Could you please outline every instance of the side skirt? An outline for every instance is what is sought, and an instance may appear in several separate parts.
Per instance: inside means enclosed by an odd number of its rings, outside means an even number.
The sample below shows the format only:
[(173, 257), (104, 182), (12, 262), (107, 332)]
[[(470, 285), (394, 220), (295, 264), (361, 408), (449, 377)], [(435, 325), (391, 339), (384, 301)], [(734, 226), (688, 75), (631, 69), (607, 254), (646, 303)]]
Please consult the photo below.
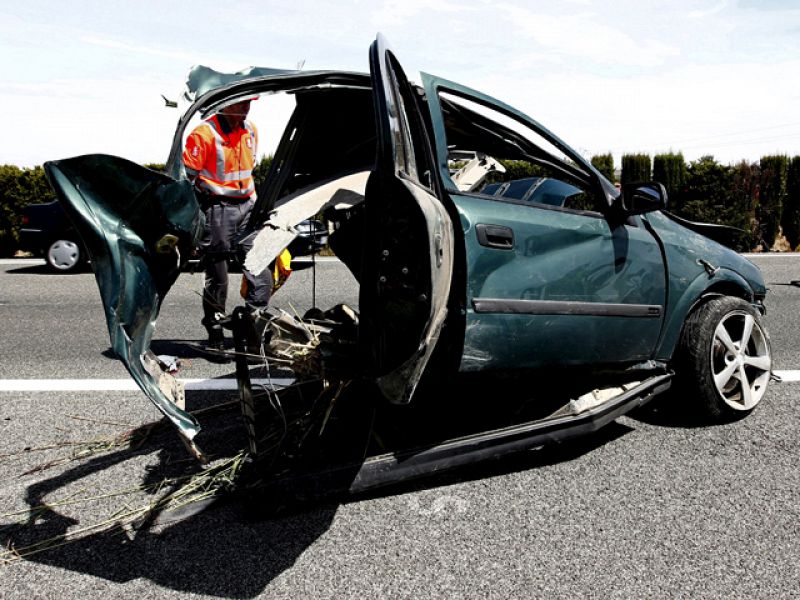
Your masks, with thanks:
[(657, 395), (669, 389), (673, 375), (669, 373), (651, 377), (623, 393), (576, 415), (554, 416), (522, 424), (449, 440), (434, 446), (412, 449), (369, 457), (360, 464), (350, 464), (322, 471), (295, 473), (269, 481), (260, 481), (269, 490), (286, 492), (303, 497), (345, 492), (354, 494), (462, 466), (570, 439), (594, 432), (635, 408), (642, 406)]
[(672, 374), (664, 374), (647, 379), (637, 386), (602, 404), (578, 415), (549, 418), (501, 429), (447, 441), (436, 446), (417, 451), (412, 450), (370, 457), (364, 462), (348, 491), (354, 493), (452, 468), (482, 461), (591, 433), (597, 430), (633, 409), (643, 405), (656, 395), (665, 391), (671, 386)]

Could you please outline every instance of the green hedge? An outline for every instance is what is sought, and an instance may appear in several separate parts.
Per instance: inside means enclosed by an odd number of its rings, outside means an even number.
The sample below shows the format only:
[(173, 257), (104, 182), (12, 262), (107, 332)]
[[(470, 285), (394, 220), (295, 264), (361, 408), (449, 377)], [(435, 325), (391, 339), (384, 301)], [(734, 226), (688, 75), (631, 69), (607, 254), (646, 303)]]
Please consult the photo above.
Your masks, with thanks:
[(788, 164), (785, 201), (783, 206), (782, 219), (781, 221), (784, 234), (793, 249), (797, 249), (800, 244), (800, 156), (794, 156)]
[(786, 193), (786, 182), (788, 166), (788, 158), (784, 155), (763, 156), (760, 161), (760, 185), (757, 215), (759, 226), (759, 236), (766, 245), (765, 250), (769, 249), (776, 239), (781, 221), (783, 204)]
[(0, 170), (0, 256), (11, 256), (16, 252), (23, 208), (31, 203), (50, 202), (55, 196), (46, 180), (43, 168), (39, 166), (32, 168), (21, 168), (11, 165), (1, 165)]
[(263, 157), (255, 167), (253, 171), (254, 182), (256, 190), (260, 189), (261, 185), (265, 180), (269, 171), (273, 157), (271, 154)]
[(591, 164), (612, 183), (616, 181), (613, 156), (610, 152), (605, 154), (596, 155), (591, 158)]

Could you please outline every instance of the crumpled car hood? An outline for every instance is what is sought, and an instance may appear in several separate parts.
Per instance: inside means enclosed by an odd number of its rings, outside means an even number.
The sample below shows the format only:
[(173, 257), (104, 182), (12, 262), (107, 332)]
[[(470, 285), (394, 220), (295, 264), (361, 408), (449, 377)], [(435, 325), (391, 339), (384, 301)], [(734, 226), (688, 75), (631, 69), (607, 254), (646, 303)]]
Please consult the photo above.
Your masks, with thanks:
[(203, 218), (189, 182), (176, 180), (121, 158), (105, 155), (88, 155), (45, 163), (44, 168), (57, 195), (87, 247), (105, 310), (111, 345), (137, 383), (156, 406), (178, 429), (190, 441), (200, 429), (197, 420), (179, 407), (183, 398), (182, 384), (165, 372), (149, 348), (161, 302), (175, 281), (203, 232)]

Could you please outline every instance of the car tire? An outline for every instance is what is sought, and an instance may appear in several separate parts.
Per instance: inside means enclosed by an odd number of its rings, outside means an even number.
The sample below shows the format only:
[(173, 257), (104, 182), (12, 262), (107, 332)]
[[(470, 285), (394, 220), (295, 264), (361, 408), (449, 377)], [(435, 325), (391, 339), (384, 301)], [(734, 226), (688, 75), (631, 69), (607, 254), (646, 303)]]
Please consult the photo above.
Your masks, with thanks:
[(697, 394), (699, 412), (708, 419), (715, 422), (731, 421), (749, 414), (762, 400), (771, 376), (772, 365), (770, 340), (759, 313), (748, 303), (740, 298), (725, 296), (710, 299), (695, 310), (686, 321), (679, 345), (679, 358), (676, 365), (678, 388), (683, 392), (685, 400), (689, 400), (693, 394)]
[(45, 253), (45, 259), (48, 265), (51, 269), (60, 273), (74, 272), (80, 269), (83, 262), (83, 253), (79, 244), (73, 240), (67, 239), (56, 239), (48, 247)]

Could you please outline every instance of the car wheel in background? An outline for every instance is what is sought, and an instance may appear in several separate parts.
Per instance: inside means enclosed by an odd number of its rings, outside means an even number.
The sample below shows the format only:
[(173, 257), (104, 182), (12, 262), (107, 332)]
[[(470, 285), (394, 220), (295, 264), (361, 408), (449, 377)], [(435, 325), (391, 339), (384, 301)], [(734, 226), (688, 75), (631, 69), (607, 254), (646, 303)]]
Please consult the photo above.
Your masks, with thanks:
[(763, 397), (771, 376), (771, 354), (770, 341), (759, 314), (750, 304), (738, 297), (714, 297), (694, 311), (686, 321), (679, 346), (680, 356), (677, 364), (679, 384), (686, 393), (692, 388), (699, 393), (700, 409), (710, 420), (721, 422), (740, 418), (753, 410)]
[(50, 268), (59, 272), (74, 272), (80, 268), (82, 261), (82, 252), (80, 246), (74, 241), (67, 239), (60, 239), (52, 242), (45, 253), (45, 259)]

